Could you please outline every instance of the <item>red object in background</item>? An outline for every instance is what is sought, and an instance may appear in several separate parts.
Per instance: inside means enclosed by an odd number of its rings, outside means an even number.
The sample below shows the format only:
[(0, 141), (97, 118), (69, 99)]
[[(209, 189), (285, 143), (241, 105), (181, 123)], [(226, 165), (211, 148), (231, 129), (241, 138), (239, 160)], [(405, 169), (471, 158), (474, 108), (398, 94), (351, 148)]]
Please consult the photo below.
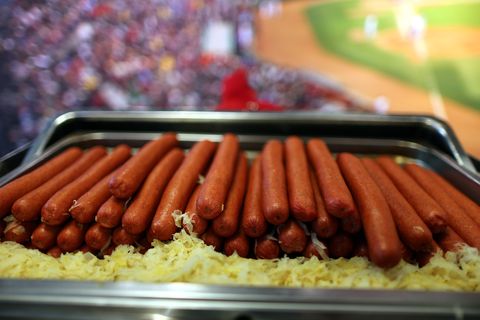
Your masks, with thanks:
[(221, 111), (284, 111), (283, 107), (264, 101), (257, 99), (256, 91), (252, 89), (249, 84), (246, 70), (242, 68), (239, 68), (223, 80), (223, 86), (220, 104), (217, 106), (216, 110)]
[(96, 7), (92, 9), (91, 13), (92, 17), (96, 18), (108, 15), (109, 14), (112, 12), (112, 8), (107, 4), (100, 4), (96, 6)]
[(107, 104), (101, 95), (99, 91), (96, 91), (93, 95), (91, 99), (91, 105), (99, 108), (106, 107), (107, 107)]

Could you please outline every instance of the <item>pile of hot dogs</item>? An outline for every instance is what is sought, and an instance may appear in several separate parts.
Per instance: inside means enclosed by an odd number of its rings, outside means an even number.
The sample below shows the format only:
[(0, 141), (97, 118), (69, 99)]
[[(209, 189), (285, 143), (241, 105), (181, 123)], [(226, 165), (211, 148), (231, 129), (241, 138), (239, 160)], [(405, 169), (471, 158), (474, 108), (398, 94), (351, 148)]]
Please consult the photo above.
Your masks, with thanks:
[(250, 166), (235, 134), (225, 134), (219, 145), (207, 140), (198, 142), (185, 154), (179, 146), (175, 133), (166, 133), (146, 144), (132, 157), (129, 145), (119, 145), (109, 153), (104, 147), (97, 146), (85, 151), (72, 147), (35, 169), (0, 188), (0, 214), (3, 239), (17, 242), (58, 257), (63, 252), (83, 251), (106, 256), (120, 244), (136, 245), (143, 250), (148, 249), (153, 239), (168, 241), (182, 228), (228, 255), (237, 252), (240, 256), (270, 259), (285, 255), (327, 258), (366, 256), (377, 265), (386, 268), (394, 266), (402, 259), (424, 265), (435, 252), (456, 250), (461, 243), (480, 249), (480, 207), (437, 174), (415, 164), (400, 166), (390, 157), (366, 158), (360, 159), (350, 153), (340, 153), (335, 159), (322, 139), (310, 139), (305, 145), (301, 138), (292, 136), (283, 141), (269, 140)]

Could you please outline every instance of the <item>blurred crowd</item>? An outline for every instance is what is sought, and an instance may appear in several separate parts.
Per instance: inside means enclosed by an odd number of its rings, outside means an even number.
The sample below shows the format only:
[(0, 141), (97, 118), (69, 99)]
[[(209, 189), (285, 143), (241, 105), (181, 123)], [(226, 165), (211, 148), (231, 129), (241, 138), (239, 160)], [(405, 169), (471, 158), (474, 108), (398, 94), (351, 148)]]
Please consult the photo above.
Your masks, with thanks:
[[(139, 1), (117, 0), (65, 0), (23, 1), (0, 1), (0, 69), (4, 80), (0, 94), (0, 136), (1, 140), (0, 155), (34, 138), (46, 119), (58, 113), (70, 110), (89, 109), (125, 110), (130, 109), (215, 109), (219, 102), (224, 78), (239, 68), (248, 69), (248, 80), (258, 97), (287, 109), (320, 109), (349, 110), (356, 107), (354, 102), (347, 96), (306, 77), (300, 72), (256, 60), (249, 47), (252, 41), (251, 33), (255, 31), (255, 15), (258, 8), (257, 0), (153, 0)], [(227, 22), (233, 26), (235, 51), (228, 55), (217, 56), (204, 51), (204, 29), (213, 21)]]

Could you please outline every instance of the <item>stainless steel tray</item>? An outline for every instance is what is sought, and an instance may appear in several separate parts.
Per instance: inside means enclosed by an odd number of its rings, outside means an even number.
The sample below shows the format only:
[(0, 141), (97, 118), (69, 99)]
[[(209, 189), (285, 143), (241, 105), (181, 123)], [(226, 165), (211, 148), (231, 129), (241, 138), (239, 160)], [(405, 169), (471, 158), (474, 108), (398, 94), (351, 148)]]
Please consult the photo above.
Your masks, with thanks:
[(230, 131), (250, 137), (271, 135), (278, 136), (284, 136), (295, 134), (307, 137), (315, 136), (345, 138), (374, 138), (392, 139), (416, 142), (443, 152), (455, 159), (459, 164), (470, 170), (476, 170), (450, 127), (444, 122), (431, 116), (405, 115), (392, 116), (355, 113), (343, 114), (330, 114), (310, 112), (278, 113), (205, 112), (171, 111), (147, 112), (108, 112), (81, 111), (65, 113), (52, 120), (34, 142), (25, 158), (24, 163), (29, 162), (44, 152), (46, 148), (62, 138), (72, 133), (105, 131), (114, 132), (150, 132), (173, 131), (181, 133), (214, 134)]
[(32, 143), (29, 142), (8, 153), (1, 157), (0, 158), (0, 177), (1, 177), (11, 172), (19, 166), (22, 162), (28, 152), (30, 147)]
[(479, 319), (479, 294), (381, 290), (298, 289), (288, 288), (262, 288), (219, 286), (180, 283), (160, 284), (147, 284), (130, 282), (102, 283), (63, 281), (4, 280), (0, 282), (0, 316), (9, 318), (18, 317), (28, 317), (32, 319), (139, 319), (221, 319), (242, 320), (265, 319), (364, 319), (434, 319)]
[[(103, 283), (91, 282), (17, 280), (0, 280), (0, 317), (47, 318), (70, 318), (75, 319), (96, 317), (122, 319), (169, 319), (200, 318), (223, 319), (287, 319), (300, 316), (307, 319), (351, 319), (383, 318), (401, 319), (460, 318), (458, 319), (480, 318), (480, 295), (473, 293), (438, 292), (387, 290), (355, 290), (262, 288), (174, 283), (170, 284), (150, 284), (130, 282)], [(84, 148), (97, 144), (113, 146), (121, 142), (137, 147), (164, 131), (177, 131), (183, 148), (188, 148), (197, 140), (207, 138), (218, 142), (224, 132), (233, 132), (239, 135), (242, 147), (250, 156), (259, 151), (266, 140), (296, 134), (306, 138), (315, 136), (324, 138), (333, 152), (347, 151), (365, 155), (388, 154), (400, 157), (401, 161), (419, 162), (436, 170), (480, 204), (480, 179), (449, 127), (436, 119), (428, 117), (354, 115), (323, 115), (307, 113), (284, 114), (152, 112), (147, 113), (81, 112), (64, 114), (54, 120), (33, 143), (21, 166), (0, 178), (0, 185), (35, 166), (69, 146), (76, 145)]]

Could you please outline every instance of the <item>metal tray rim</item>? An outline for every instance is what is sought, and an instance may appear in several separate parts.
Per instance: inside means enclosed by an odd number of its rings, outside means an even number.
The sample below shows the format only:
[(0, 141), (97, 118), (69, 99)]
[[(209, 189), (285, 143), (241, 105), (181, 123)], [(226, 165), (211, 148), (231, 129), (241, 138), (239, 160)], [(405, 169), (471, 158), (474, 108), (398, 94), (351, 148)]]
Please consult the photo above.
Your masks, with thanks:
[(24, 164), (38, 157), (57, 126), (70, 120), (77, 118), (87, 119), (92, 118), (115, 121), (120, 120), (155, 122), (159, 119), (184, 122), (193, 121), (259, 121), (263, 122), (274, 121), (306, 121), (310, 122), (335, 121), (340, 121), (344, 123), (377, 123), (381, 121), (389, 123), (416, 123), (420, 125), (433, 128), (443, 136), (448, 137), (446, 141), (454, 159), (462, 166), (476, 174), (475, 167), (461, 145), (453, 130), (445, 121), (430, 115), (395, 114), (389, 115), (357, 113), (322, 113), (309, 111), (305, 112), (283, 112), (279, 113), (265, 112), (257, 112), (253, 113), (245, 112), (192, 111), (156, 111), (71, 111), (60, 114), (48, 121), (33, 143), (24, 159)]

